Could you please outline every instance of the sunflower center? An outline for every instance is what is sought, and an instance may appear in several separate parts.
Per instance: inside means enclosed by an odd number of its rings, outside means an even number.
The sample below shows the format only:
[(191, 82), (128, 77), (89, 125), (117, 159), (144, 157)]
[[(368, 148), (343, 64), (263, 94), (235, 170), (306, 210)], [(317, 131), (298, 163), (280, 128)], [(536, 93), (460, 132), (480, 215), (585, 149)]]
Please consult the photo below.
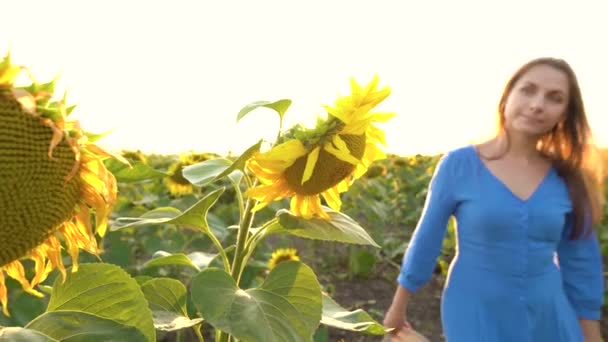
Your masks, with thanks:
[(191, 185), (191, 183), (184, 177), (182, 172), (184, 168), (184, 167), (189, 166), (186, 164), (181, 162), (177, 164), (176, 164), (174, 168), (174, 172), (169, 177), (173, 183), (186, 186), (187, 185)]
[[(334, 186), (351, 174), (354, 170), (356, 166), (348, 162), (339, 159), (330, 153), (321, 148), (313, 173), (310, 179), (303, 184), (301, 184), (302, 177), (305, 169), (308, 155), (304, 155), (296, 160), (293, 165), (286, 169), (285, 174), (287, 182), (290, 188), (300, 195), (316, 195)], [(339, 135), (341, 139), (345, 142), (352, 156), (360, 160), (364, 154), (365, 150), (366, 134), (359, 135)]]
[(41, 124), (40, 119), (24, 112), (10, 92), (0, 92), (0, 167), (0, 177), (2, 184), (0, 191), (0, 239), (2, 246), (0, 253), (0, 267), (24, 256), (32, 249), (43, 242), (58, 229), (60, 224), (69, 218), (78, 199), (79, 191), (78, 177), (74, 177), (66, 184), (64, 180), (70, 173), (75, 161), (75, 155), (65, 140), (55, 147), (53, 154), (54, 159), (48, 158), (48, 150), (52, 136), (52, 129)]

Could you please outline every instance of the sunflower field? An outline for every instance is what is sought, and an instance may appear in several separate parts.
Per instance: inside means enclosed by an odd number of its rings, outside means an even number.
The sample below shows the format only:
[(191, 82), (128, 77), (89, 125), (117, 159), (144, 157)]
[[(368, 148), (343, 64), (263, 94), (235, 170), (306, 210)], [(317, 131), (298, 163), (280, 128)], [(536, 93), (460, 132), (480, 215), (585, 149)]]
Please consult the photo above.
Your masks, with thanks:
[[(15, 78), (28, 69), (11, 64), (10, 55), (0, 62), (0, 116), (2, 133), (0, 152), (0, 207), (4, 211), (0, 219), (0, 341), (333, 341), (345, 338), (349, 341), (378, 341), (387, 332), (380, 322), (394, 291), (401, 258), (422, 211), (428, 184), (440, 156), (401, 156), (384, 154), (384, 133), (375, 123), (390, 121), (394, 114), (373, 111), (391, 93), (388, 87), (380, 88), (377, 77), (364, 87), (351, 80), (351, 93), (326, 106), (327, 118), (319, 118), (315, 128), (296, 126), (279, 131), (275, 142), (256, 141), (239, 156), (190, 151), (177, 155), (144, 154), (136, 150), (110, 154), (95, 142), (101, 137), (90, 133), (68, 117), (74, 107), (54, 94), (54, 82), (40, 83), (29, 73), (30, 85), (15, 86)], [(454, 251), (455, 239), (451, 222), (433, 279), (439, 291)], [(292, 101), (286, 99), (250, 103), (235, 115), (238, 120), (260, 108), (275, 110), (281, 125)], [(439, 322), (418, 329), (427, 336), (440, 338)], [(600, 229), (604, 256), (608, 259), (608, 226), (606, 220)], [(440, 305), (435, 293), (428, 308)], [(604, 151), (604, 163), (608, 171), (608, 151)], [(375, 284), (362, 289), (356, 285)]]

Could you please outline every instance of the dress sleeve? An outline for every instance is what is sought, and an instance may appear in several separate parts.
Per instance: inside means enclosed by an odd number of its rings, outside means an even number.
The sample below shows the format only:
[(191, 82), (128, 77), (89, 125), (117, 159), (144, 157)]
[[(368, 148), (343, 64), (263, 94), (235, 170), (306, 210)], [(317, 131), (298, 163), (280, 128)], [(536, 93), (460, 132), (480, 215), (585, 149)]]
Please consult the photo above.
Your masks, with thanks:
[(439, 161), (430, 182), (427, 195), (420, 219), (404, 254), (399, 275), (397, 281), (403, 287), (413, 292), (430, 280), (443, 244), (449, 220), (456, 206), (453, 194), (453, 181), (454, 155), (446, 154)]
[(599, 243), (596, 233), (593, 231), (589, 234), (585, 234), (575, 240), (569, 238), (572, 227), (572, 216), (568, 215), (563, 235), (557, 249), (558, 264), (562, 275), (563, 285), (567, 296), (579, 319), (586, 319), (599, 320), (601, 316), (601, 308), (603, 304), (604, 288), (603, 280), (602, 259)]

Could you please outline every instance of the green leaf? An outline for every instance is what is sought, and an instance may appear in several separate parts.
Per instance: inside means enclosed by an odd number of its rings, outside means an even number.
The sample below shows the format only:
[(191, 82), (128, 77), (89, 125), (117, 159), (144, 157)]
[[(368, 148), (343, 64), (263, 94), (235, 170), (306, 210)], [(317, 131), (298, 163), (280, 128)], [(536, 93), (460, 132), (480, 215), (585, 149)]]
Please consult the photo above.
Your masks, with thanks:
[(144, 214), (139, 218), (117, 218), (111, 228), (112, 232), (129, 227), (138, 227), (150, 225), (171, 224), (182, 226), (198, 228), (204, 232), (209, 234), (209, 227), (207, 221), (207, 213), (221, 195), (225, 188), (222, 187), (210, 193), (196, 203), (191, 207), (182, 213), (177, 208), (165, 208), (152, 210)]
[(187, 255), (182, 253), (173, 254), (163, 251), (158, 251), (153, 255), (153, 259), (150, 260), (143, 265), (143, 268), (169, 266), (183, 266), (191, 268), (199, 272), (208, 266), (219, 254), (213, 254), (201, 252), (194, 252)]
[(324, 209), (330, 217), (329, 219), (316, 218), (307, 219), (291, 214), (287, 209), (282, 209), (277, 212), (278, 221), (270, 225), (266, 234), (285, 233), (305, 238), (329, 241), (336, 241), (345, 243), (370, 245), (381, 248), (362, 227), (358, 223), (348, 216), (340, 212), (334, 211), (328, 208), (324, 207)]
[(281, 122), (285, 113), (290, 106), (292, 101), (288, 99), (282, 99), (274, 102), (264, 101), (258, 101), (248, 104), (244, 108), (240, 110), (237, 116), (237, 122), (241, 120), (245, 115), (254, 110), (260, 107), (263, 107), (275, 110), (279, 115)]
[(160, 207), (153, 209), (141, 215), (142, 218), (151, 219), (157, 219), (174, 218), (178, 216), (183, 213), (178, 209), (173, 207)]
[[(38, 331), (59, 341), (79, 342), (102, 341), (122, 341), (151, 342), (155, 341), (155, 332), (152, 326), (151, 334), (146, 334), (134, 326), (122, 324), (110, 318), (105, 318), (89, 313), (72, 310), (55, 311), (48, 312), (38, 317), (28, 324), (26, 328)], [(122, 311), (130, 311), (134, 313), (138, 313), (136, 309), (127, 306), (122, 308)]]
[(349, 311), (343, 308), (325, 293), (323, 293), (323, 312), (321, 322), (321, 324), (335, 328), (362, 333), (374, 335), (384, 335), (387, 331), (383, 326), (383, 325), (374, 320), (368, 313), (360, 309)]
[(187, 291), (184, 285), (179, 281), (169, 278), (157, 278), (147, 282), (142, 286), (142, 290), (149, 304), (149, 308), (152, 310), (155, 328), (162, 331), (174, 331), (194, 326), (202, 322), (201, 318), (190, 320), (188, 316), (186, 305)]
[(229, 168), (233, 164), (230, 160), (223, 158), (217, 158), (204, 161), (203, 162), (187, 166), (182, 169), (182, 176), (195, 186), (204, 186), (211, 183), (221, 174)]
[(167, 332), (180, 330), (195, 326), (203, 322), (203, 318), (198, 318), (192, 319), (172, 312), (164, 311), (153, 311), (153, 316), (155, 328), (158, 330)]
[(261, 287), (245, 290), (239, 289), (229, 274), (220, 269), (210, 268), (203, 271), (193, 278), (191, 291), (193, 302), (207, 322), (217, 328), (231, 334), (241, 341), (265, 341), (269, 342), (310, 341), (321, 320), (322, 303), (320, 286), (313, 271), (303, 263), (295, 261), (284, 261), (273, 269)]
[[(72, 324), (76, 327), (82, 324), (89, 324), (104, 326), (114, 326), (130, 333), (134, 330), (139, 332), (147, 341), (155, 341), (155, 333), (151, 312), (148, 308), (148, 304), (137, 282), (118, 266), (101, 263), (81, 264), (77, 272), (69, 272), (65, 283), (60, 276), (55, 281), (47, 310), (44, 316), (57, 311), (76, 311), (69, 315), (50, 315), (57, 322), (48, 326), (60, 328)], [(46, 323), (51, 318), (45, 318), (42, 322)], [(90, 316), (79, 316), (79, 314), (90, 314)], [(27, 328), (35, 329), (28, 324)], [(103, 321), (96, 320), (92, 318), (98, 318)], [(57, 335), (47, 334), (54, 337)]]
[(174, 279), (168, 278), (156, 278), (144, 283), (141, 287), (142, 291), (149, 304), (149, 308), (153, 311), (168, 311), (186, 316), (187, 316), (186, 303), (187, 291), (184, 285), (180, 282)]
[(194, 264), (192, 262), (185, 254), (181, 253), (176, 254), (172, 254), (167, 252), (160, 251), (155, 254), (154, 258), (146, 262), (143, 266), (143, 268), (159, 267), (166, 266), (183, 266), (188, 267), (200, 272), (200, 268)]
[(102, 138), (108, 135), (113, 131), (111, 130), (101, 133), (95, 133), (85, 132), (85, 136), (86, 135), (89, 142), (93, 143)]
[(154, 169), (145, 163), (137, 162), (132, 163), (131, 167), (117, 160), (108, 158), (104, 162), (104, 164), (109, 171), (115, 176), (117, 182), (126, 183), (136, 182), (146, 180), (161, 178), (168, 176), (170, 174)]
[(145, 275), (141, 275), (133, 277), (140, 286), (144, 284), (146, 282), (150, 280), (155, 279), (153, 277)]
[(0, 328), (0, 342), (57, 342), (58, 340), (45, 335), (40, 332), (19, 327), (9, 327), (5, 328)]
[[(214, 178), (213, 182), (233, 173), (236, 169), (243, 171), (245, 167), (246, 163), (255, 153), (259, 151), (263, 140), (260, 140), (255, 144), (250, 147), (235, 160), (229, 167)], [(241, 179), (235, 179), (237, 182)]]

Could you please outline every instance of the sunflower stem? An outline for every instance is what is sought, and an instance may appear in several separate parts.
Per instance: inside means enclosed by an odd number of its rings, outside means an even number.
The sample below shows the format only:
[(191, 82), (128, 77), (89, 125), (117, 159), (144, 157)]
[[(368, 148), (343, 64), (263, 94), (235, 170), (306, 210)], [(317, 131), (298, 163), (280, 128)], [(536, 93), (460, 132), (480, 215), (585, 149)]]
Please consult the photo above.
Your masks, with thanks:
[(215, 342), (228, 342), (231, 340), (231, 336), (225, 332), (221, 331), (219, 331), (219, 332), (216, 336)]
[(204, 338), (201, 332), (201, 330), (202, 324), (199, 324), (195, 326), (194, 325), (193, 329), (196, 335), (199, 342), (204, 342)]
[(270, 220), (267, 222), (249, 238), (246, 244), (245, 249), (244, 264), (247, 263), (251, 255), (257, 246), (258, 243), (265, 237), (265, 233), (268, 227), (278, 221), (275, 217), (274, 219)]
[[(249, 198), (247, 201), (240, 217), (241, 217), (237, 239), (237, 243), (232, 265), (232, 269), (230, 271), (232, 277), (238, 287), (244, 263), (248, 252), (246, 248), (250, 229), (255, 215), (252, 210), (256, 203), (256, 200)], [(229, 342), (232, 336), (220, 330), (216, 336), (216, 342)], [(252, 183), (248, 176), (244, 173), (244, 177), (249, 188), (253, 187), (257, 185), (257, 180)], [(239, 196), (239, 201), (242, 203), (243, 198)], [(242, 195), (239, 188), (236, 193)], [(225, 254), (222, 248), (221, 252)]]
[(244, 263), (243, 264), (244, 258), (245, 248), (250, 228), (253, 221), (254, 215), (252, 210), (255, 203), (255, 199), (248, 199), (246, 205), (245, 210), (245, 214), (241, 221), (237, 238), (237, 243), (232, 265), (231, 276), (235, 280), (237, 287), (239, 284), (241, 275)]
[(232, 178), (228, 177), (233, 185), (237, 196), (238, 205), (239, 209), (240, 216), (238, 217), (243, 217), (245, 208), (244, 207), (244, 203), (243, 196), (242, 192), (240, 188), (240, 184), (233, 180)]
[(217, 238), (211, 231), (209, 228), (209, 231), (207, 235), (218, 250), (219, 253), (222, 258), (223, 263), (224, 265), (225, 271), (229, 273), (230, 271), (230, 263), (227, 255), (221, 243)]

